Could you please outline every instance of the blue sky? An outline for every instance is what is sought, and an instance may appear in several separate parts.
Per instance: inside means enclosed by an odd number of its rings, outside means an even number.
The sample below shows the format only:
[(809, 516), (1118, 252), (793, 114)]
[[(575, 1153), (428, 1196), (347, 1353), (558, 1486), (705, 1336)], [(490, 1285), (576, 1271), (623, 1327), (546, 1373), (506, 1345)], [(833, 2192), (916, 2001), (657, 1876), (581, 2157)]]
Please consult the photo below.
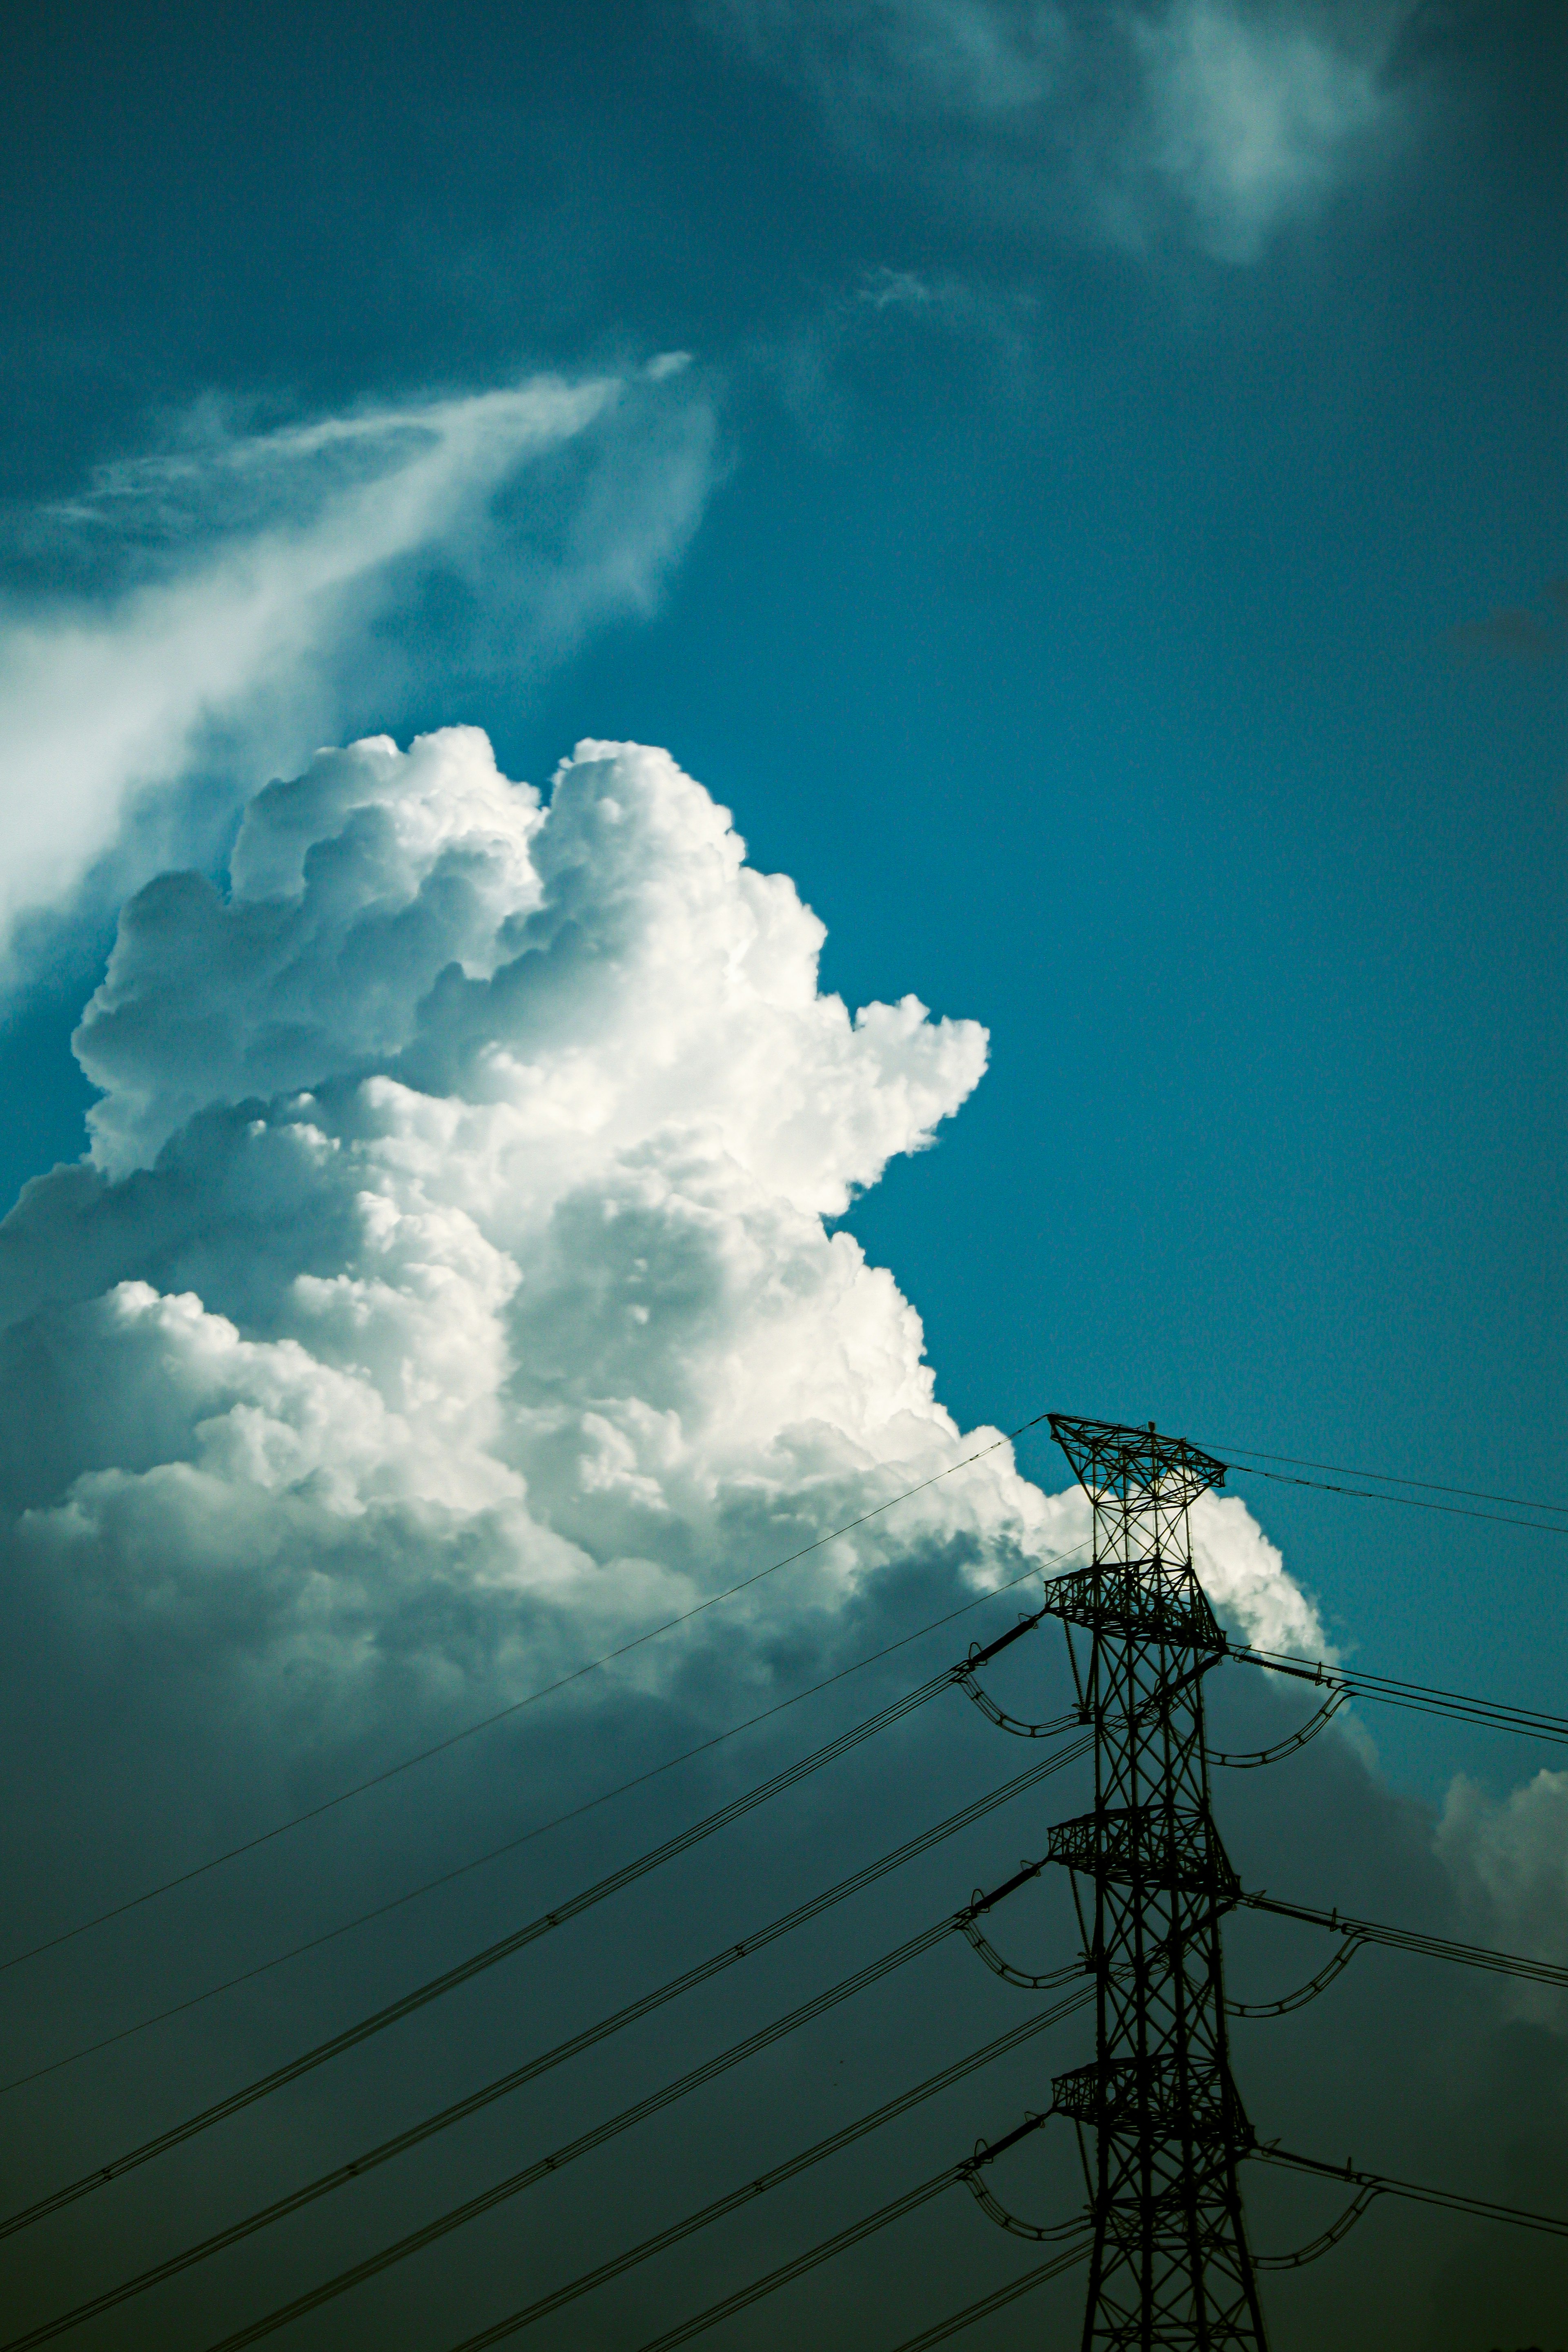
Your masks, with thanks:
[[(901, 1301), (960, 1433), (1059, 1411), (1567, 1506), (1562, 936), (1568, 754), (1565, 18), (1542, 0), (552, 0), (520, 8), (59, 6), (18, 21), (5, 78), (0, 436), (0, 1211), (43, 1177), (0, 1231), (0, 1519), (15, 1812), (0, 1843), (27, 1941), (318, 1801), (674, 1606), (951, 1457)], [(571, 1802), (927, 1621), (1078, 1522), (989, 1464), (648, 1663), (251, 1864), (3, 1987), (17, 2047), (68, 2050)], [(1249, 1877), (1568, 1963), (1557, 1754), (1461, 1725), (1365, 1709), (1363, 1730), (1225, 1796)], [(1568, 1664), (1568, 1538), (1237, 1476), (1256, 1520), (1205, 1534), (1205, 1569), (1371, 1668), (1560, 1712)], [(1500, 2198), (1565, 2199), (1562, 2013), (1363, 1960), (1324, 2066), (1318, 2011), (1247, 2056), (1256, 2110)], [(506, 1925), (516, 1889), (479, 1874), (459, 1894), (175, 2029), (28, 2095), (16, 2197), (205, 2096)], [(541, 1980), (546, 2008), (631, 1996), (650, 1956), (748, 1929), (782, 1903), (997, 1770), (965, 1717), (792, 1818)], [(1279, 2344), (1441, 2352), (1548, 2339), (1561, 2272), (1411, 2221), (1279, 2293)], [(662, 2188), (795, 2114), (959, 2029), (945, 1980), (676, 2137)], [(515, 1867), (542, 1901), (872, 1703), (868, 1680)], [(216, 2224), (276, 2157), (280, 2184), (397, 2106), (371, 2065), (170, 2194)], [(504, 1991), (412, 2046), (407, 2084), (448, 2091), (516, 2021)], [(446, 2348), (447, 2272), (434, 2269), (362, 2339)], [(194, 2347), (272, 2286), (266, 2257), (186, 2307)], [(459, 2275), (479, 2320), (503, 2305), (517, 2249), (498, 2235)], [(166, 2219), (153, 2188), (105, 2221), (107, 2277)], [(1225, 1700), (1257, 1745), (1300, 1711), (1258, 1690)], [(838, 2314), (860, 2349), (891, 2272), (871, 2268)], [(48, 2311), (77, 2258), (63, 2235), (23, 2282)], [(288, 2254), (301, 2283), (346, 2254), (328, 2224)], [(693, 2302), (680, 2282), (623, 2314), (647, 2334)], [(1067, 1472), (1037, 1430), (1017, 1467), (1052, 1496)], [(662, 748), (563, 771), (580, 740)], [(1294, 2206), (1259, 2190), (1265, 2237), (1292, 2242)], [(1237, 1931), (1259, 1988), (1290, 1972)], [(1010, 1816), (974, 1869), (1016, 1864)], [(600, 2244), (585, 2189), (563, 2242)], [(447, 2189), (388, 2190), (411, 2220)], [(549, 2214), (518, 2242), (554, 2260)]]
[[(851, 1218), (923, 1313), (942, 1394), (962, 1418), (1013, 1422), (1043, 1402), (1188, 1427), (1200, 1435), (1534, 1496), (1563, 1488), (1560, 893), (1567, 776), (1563, 515), (1560, 25), (1546, 8), (1417, 14), (1382, 42), (1390, 128), (1330, 151), (1310, 200), (1238, 195), (1229, 227), (1173, 196), (1111, 235), (1041, 130), (1004, 125), (951, 80), (931, 99), (862, 25), (857, 80), (834, 88), (833, 21), (630, 7), (463, 14), (437, 32), (421, 13), (162, 12), (155, 25), (80, 8), (42, 20), (10, 88), (6, 481), (17, 601), (63, 583), (90, 605), (226, 527), (200, 497), (163, 535), (54, 518), (104, 467), (218, 435), (687, 351), (714, 427), (682, 541), (626, 612), (598, 611), (563, 648), (515, 660), (474, 589), (406, 573), (374, 623), (399, 659), (343, 675), (342, 716), (400, 734), (457, 718), (485, 724), (509, 772), (542, 778), (580, 733), (665, 743), (732, 809), (758, 864), (788, 871), (830, 927), (825, 974), (851, 1002), (902, 989), (992, 1029), (992, 1073), (931, 1157), (900, 1164)], [(1548, 1698), (1562, 1654), (1513, 1634), (1555, 1615), (1559, 1545), (1510, 1530), (1274, 1491), (1266, 1516), (1345, 1638), (1414, 1674)], [(6, 1035), (10, 1185), (79, 1149), (86, 1090), (65, 1044), (108, 937), (100, 919), (21, 988)], [(500, 524), (485, 559), (498, 603), (542, 530), (536, 488)]]

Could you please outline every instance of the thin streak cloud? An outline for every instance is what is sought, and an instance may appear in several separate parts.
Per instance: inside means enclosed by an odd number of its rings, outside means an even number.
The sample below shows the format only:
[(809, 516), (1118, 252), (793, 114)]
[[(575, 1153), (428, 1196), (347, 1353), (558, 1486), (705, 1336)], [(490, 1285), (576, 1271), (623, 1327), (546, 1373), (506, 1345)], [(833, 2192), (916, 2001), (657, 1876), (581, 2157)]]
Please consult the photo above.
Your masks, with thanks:
[[(412, 603), (411, 567), (474, 572), (479, 551), (489, 558), (481, 602), (524, 608), (533, 665), (568, 647), (593, 621), (616, 609), (646, 609), (700, 514), (711, 477), (711, 420), (705, 404), (671, 383), (680, 366), (657, 362), (640, 377), (536, 378), (507, 389), (375, 408), (247, 435), (206, 421), (186, 446), (106, 467), (86, 494), (56, 509), (53, 528), (120, 558), (118, 589), (0, 619), (0, 738), (5, 748), (0, 813), (0, 940), (16, 980), (16, 923), (28, 908), (69, 902), (102, 860), (108, 899), (191, 845), (170, 835), (169, 805), (180, 782), (199, 770), (208, 803), (238, 803), (222, 779), (298, 761), (331, 726), (368, 685), (365, 630), (385, 608)], [(530, 544), (531, 516), (496, 513), (514, 483), (573, 445), (582, 445), (586, 479), (574, 524), (549, 551)], [(119, 855), (140, 823), (147, 855)], [(383, 687), (389, 656), (382, 646), (367, 666)]]

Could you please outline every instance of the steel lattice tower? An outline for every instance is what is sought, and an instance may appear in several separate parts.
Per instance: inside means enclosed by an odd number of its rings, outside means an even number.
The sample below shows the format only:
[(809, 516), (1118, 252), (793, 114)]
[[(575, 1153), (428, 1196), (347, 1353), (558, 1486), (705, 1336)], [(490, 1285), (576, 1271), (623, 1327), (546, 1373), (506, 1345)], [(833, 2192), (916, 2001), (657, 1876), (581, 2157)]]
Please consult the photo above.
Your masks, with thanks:
[(1142, 1429), (1051, 1416), (1051, 1426), (1093, 1503), (1092, 1564), (1047, 1586), (1047, 1610), (1089, 1634), (1088, 1674), (1073, 1664), (1095, 1736), (1095, 1810), (1051, 1830), (1048, 1854), (1094, 1883), (1091, 1963), (1097, 1980), (1097, 2060), (1053, 2084), (1055, 2109), (1095, 2128), (1094, 2232), (1082, 2352), (1154, 2347), (1201, 2352), (1267, 2343), (1237, 2182), (1237, 2163), (1254, 2137), (1230, 2080), (1219, 1927), (1239, 1888), (1211, 1818), (1204, 1731), (1203, 1676), (1225, 1654), (1225, 1641), (1191, 1564), (1188, 1506), (1223, 1477), (1225, 1465), (1181, 1442)]

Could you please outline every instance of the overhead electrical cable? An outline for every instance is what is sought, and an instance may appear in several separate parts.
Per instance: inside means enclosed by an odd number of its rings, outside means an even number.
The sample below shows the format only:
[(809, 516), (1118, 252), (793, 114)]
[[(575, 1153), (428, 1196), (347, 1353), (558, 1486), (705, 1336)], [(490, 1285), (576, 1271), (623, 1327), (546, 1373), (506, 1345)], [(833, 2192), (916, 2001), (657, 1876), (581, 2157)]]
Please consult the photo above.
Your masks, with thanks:
[[(0, 2084), (1, 2096), (155, 2026), (365, 1924), (632, 1789), (872, 1664), (1039, 1573), (1032, 1570), (785, 1700), (657, 1766), (413, 1890), (179, 2003)], [(1346, 1700), (1358, 1697), (1561, 1744), (1568, 1744), (1568, 1718), (1351, 1669), (1232, 1645), (1227, 1654), (1237, 1662), (1302, 1678), (1331, 1690), (1331, 1699), (1305, 1727), (1266, 1749), (1243, 1755), (1210, 1751), (1211, 1763), (1247, 1768), (1269, 1763), (1307, 1744)], [(1005, 1727), (1014, 1728), (1013, 1719), (988, 1709)]]
[(898, 2352), (933, 2352), (933, 2347), (1001, 2309), (1089, 2257), (1093, 2238), (1088, 2237), (955, 2313), (926, 2327), (894, 2349)]
[[(1335, 1911), (1326, 1912), (1289, 1903), (1261, 1893), (1241, 1895), (1239, 1901), (1251, 1908), (1322, 1927), (1348, 1938), (1352, 1945), (1374, 1944), (1568, 1990), (1568, 1967), (1353, 1917)], [(1349, 1954), (1340, 1957), (1338, 1966)]]
[(1433, 1512), (1526, 1528), (1562, 1537), (1568, 1537), (1568, 1526), (1546, 1518), (1533, 1519), (1499, 1512), (1474, 1509), (1463, 1505), (1438, 1502), (1426, 1497), (1374, 1489), (1350, 1486), (1229, 1459), (1226, 1465), (1227, 1471), (1356, 1498), (1379, 1500)]
[(1302, 2268), (1318, 2260), (1345, 2238), (1382, 2191), (1379, 2186), (1363, 2187), (1349, 2205), (1330, 2224), (1305, 2243), (1288, 2253), (1253, 2255), (1254, 2268), (1267, 2272), (1283, 2272)]
[[(365, 1926), (631, 1791), (847, 1679), (1039, 1575), (1037, 1565), (838, 1671), (677, 1754), (414, 1888), (183, 2000), (0, 2084), (1, 2096), (143, 2032)], [(1055, 1557), (1051, 1566), (1086, 1548), (1086, 1542)]]
[[(953, 1921), (945, 1918), (700, 2065), (425, 2226), (312, 2292), (308, 2309), (353, 2286), (527, 2189), (773, 2043), (934, 1947), (952, 1931)], [(28, 2352), (237, 2242), (429, 2136), (417, 2127), (295, 2195), (47, 2323), (6, 2342), (2, 2352)], [(432, 2131), (459, 2118), (454, 2115), (430, 2119)]]
[[(763, 1928), (479, 2089), (231, 2225), (0, 2347), (0, 2352), (26, 2352), (142, 2294), (359, 2179), (579, 2054), (784, 1937), (973, 1823), (1011, 1797), (1089, 1752), (1086, 1740), (965, 1808)], [(727, 2070), (960, 1930), (978, 1913), (992, 1908), (1033, 1874), (1023, 1873), (987, 1896), (979, 1896), (829, 1990), (612, 2119), (513, 2179), (519, 2191)], [(1038, 1981), (1052, 1987), (1085, 1971), (1081, 1959)]]
[[(979, 2166), (988, 2159), (983, 2156), (947, 2169), (806, 2251), (643, 2345), (638, 2352), (669, 2352), (858, 2244), (930, 2201), (958, 2179), (973, 2179)], [(1086, 2258), (1093, 2240), (1086, 2235), (1030, 2277), (1028, 2284), (1040, 2284)], [(998, 2308), (1025, 2290), (1016, 2284), (987, 2301), (991, 2308)], [(919, 2341), (936, 2341), (942, 2338), (927, 2331)], [(962, 2321), (948, 2324), (943, 2332), (952, 2333)]]
[(1347, 1940), (1312, 1977), (1285, 1996), (1269, 2002), (1241, 2002), (1226, 1997), (1225, 2006), (1226, 2016), (1252, 2020), (1276, 2019), (1297, 2011), (1321, 1994), (1344, 1970), (1363, 1947), (1360, 1940)]
[(640, 2347), (640, 2352), (670, 2352), (899, 2221), (927, 2205), (952, 2186), (962, 2168), (951, 2166), (815, 2246), (685, 2321), (667, 2330)]
[(171, 1877), (0, 1964), (2, 1970), (56, 1948), (262, 1846), (455, 1747), (698, 1617), (858, 1528), (1012, 1442), (1049, 1416), (1043, 1413), (795, 1550), (502, 1707), (259, 1833)]
[[(1039, 1573), (1033, 1568), (1018, 1577), (784, 1701), (563, 1813), (402, 1895), (184, 2000), (0, 2084), (1, 2096), (152, 2028), (347, 1933), (566, 1822), (838, 1682)], [(1270, 1762), (1307, 1744), (1346, 1700), (1357, 1697), (1560, 1744), (1568, 1744), (1568, 1719), (1426, 1685), (1231, 1644), (1228, 1654), (1236, 1661), (1300, 1678), (1330, 1690), (1330, 1701), (1300, 1731), (1263, 1750), (1240, 1755), (1211, 1750), (1210, 1762), (1248, 1769)]]
[[(1560, 1744), (1568, 1744), (1568, 1718), (1380, 1675), (1363, 1669), (1328, 1664), (1230, 1643), (1226, 1654), (1233, 1660), (1313, 1684), (1320, 1688), (1343, 1691), (1349, 1696)], [(1299, 1743), (1294, 1739), (1280, 1744), (1280, 1752)]]
[[(300, 1812), (0, 1962), (0, 1972), (49, 1951), (239, 1858), (435, 1758), (745, 1591), (1016, 1439), (1050, 1417), (1043, 1412), (984, 1446), (786, 1556), (548, 1684)], [(1526, 1503), (1514, 1496), (1486, 1496), (1478, 1490), (1434, 1486), (1433, 1490), (1517, 1503), (1524, 1508), (1568, 1512), (1568, 1506)], [(1235, 1461), (1227, 1465), (1245, 1474), (1279, 1478), (1283, 1475)], [(1342, 1475), (1392, 1479), (1394, 1474), (1347, 1470)], [(1362, 1498), (1395, 1500), (1415, 1498), (1366, 1494)], [(1262, 1454), (1262, 1459), (1294, 1462), (1296, 1457)], [(1230, 1454), (1261, 1452), (1258, 1449), (1230, 1448)], [(1400, 1480), (1400, 1484), (1433, 1486), (1433, 1482)], [(1533, 1526), (1546, 1523), (1531, 1520), (1502, 1522)], [(1335, 1469), (1341, 1465), (1304, 1464), (1300, 1465)], [(1350, 1494), (1357, 1490), (1331, 1487), (1325, 1490)], [(1437, 1509), (1448, 1507), (1430, 1504), (1417, 1507)], [(1314, 1481), (1294, 1480), (1287, 1482), (1312, 1486)], [(1469, 1513), (1461, 1515), (1488, 1517), (1497, 1515)]]
[[(951, 2064), (860, 2118), (542, 2297), (467, 2340), (458, 2352), (474, 2352), (525, 2327), (839, 2152), (996, 2059), (1010, 2053), (1093, 1999), (1092, 1990), (1079, 1991)], [(436, 2241), (516, 2191), (510, 2179), (426, 2225), (374, 2256), (207, 2347), (209, 2352), (237, 2352)]]
[[(987, 1653), (983, 1652), (937, 1675), (820, 1748), (526, 1924), (335, 2034), (138, 2147), (0, 2222), (0, 2239), (26, 2227), (209, 2128), (395, 2024), (578, 1916), (842, 1756), (963, 1679)], [(1035, 1621), (1027, 1621), (988, 1646), (993, 1653), (1014, 1640)], [(1062, 1718), (1064, 1730), (1078, 1723), (1077, 1712)]]
[(1568, 1514), (1568, 1503), (1554, 1503), (1408, 1477), (1402, 1475), (1364, 1469), (1306, 1458), (1287, 1456), (1263, 1449), (1215, 1445), (1203, 1449), (1225, 1459), (1228, 1466), (1243, 1469), (1246, 1465), (1232, 1459), (1236, 1454), (1251, 1455), (1263, 1461), (1283, 1463), (1292, 1467), (1314, 1469), (1396, 1486), (1417, 1487), (1428, 1492), (1458, 1496), (1469, 1500), (1500, 1503), (1532, 1511)]
[[(1338, 2166), (1289, 2153), (1275, 2146), (1256, 2146), (1246, 2151), (1250, 2157), (1304, 2173), (1346, 2182), (1374, 2196), (1386, 2195), (1477, 2218), (1500, 2221), (1552, 2236), (1568, 2239), (1568, 2218), (1542, 2214), (1458, 2192), (1407, 2182), (1346, 2166)], [(1270, 2265), (1294, 2266), (1299, 2257), (1268, 2258)], [(1362, 2210), (1365, 2203), (1356, 2200)]]

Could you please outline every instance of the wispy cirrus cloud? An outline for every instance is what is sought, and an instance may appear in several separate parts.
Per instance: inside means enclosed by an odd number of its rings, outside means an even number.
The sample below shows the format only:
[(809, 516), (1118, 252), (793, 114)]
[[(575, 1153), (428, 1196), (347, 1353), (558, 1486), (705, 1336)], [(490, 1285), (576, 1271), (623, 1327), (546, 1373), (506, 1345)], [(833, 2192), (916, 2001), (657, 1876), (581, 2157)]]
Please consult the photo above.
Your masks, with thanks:
[(57, 538), (61, 566), (89, 583), (0, 616), (0, 939), (8, 946), (24, 910), (68, 902), (102, 860), (107, 897), (188, 846), (174, 811), (181, 786), (199, 772), (206, 807), (237, 805), (242, 776), (296, 762), (408, 662), (387, 616), (416, 611), (433, 575), (457, 584), (442, 654), (461, 673), (508, 654), (525, 677), (610, 613), (646, 607), (694, 529), (712, 478), (712, 412), (668, 358), (635, 375), (536, 379), (489, 392), (420, 400), (247, 432), (209, 407), (188, 419), (175, 446), (104, 467), (82, 493), (34, 523)]
[(1404, 103), (1390, 71), (1410, 7), (1401, 0), (1336, 5), (1334, 0), (1129, 0), (1107, 8), (1071, 0), (706, 0), (709, 20), (725, 25), (763, 62), (813, 89), (837, 138), (879, 166), (906, 169), (1021, 219), (1072, 218), (1092, 234), (1133, 248), (1175, 239), (1232, 264), (1255, 260), (1286, 222), (1310, 215), (1389, 149), (1404, 128)]

